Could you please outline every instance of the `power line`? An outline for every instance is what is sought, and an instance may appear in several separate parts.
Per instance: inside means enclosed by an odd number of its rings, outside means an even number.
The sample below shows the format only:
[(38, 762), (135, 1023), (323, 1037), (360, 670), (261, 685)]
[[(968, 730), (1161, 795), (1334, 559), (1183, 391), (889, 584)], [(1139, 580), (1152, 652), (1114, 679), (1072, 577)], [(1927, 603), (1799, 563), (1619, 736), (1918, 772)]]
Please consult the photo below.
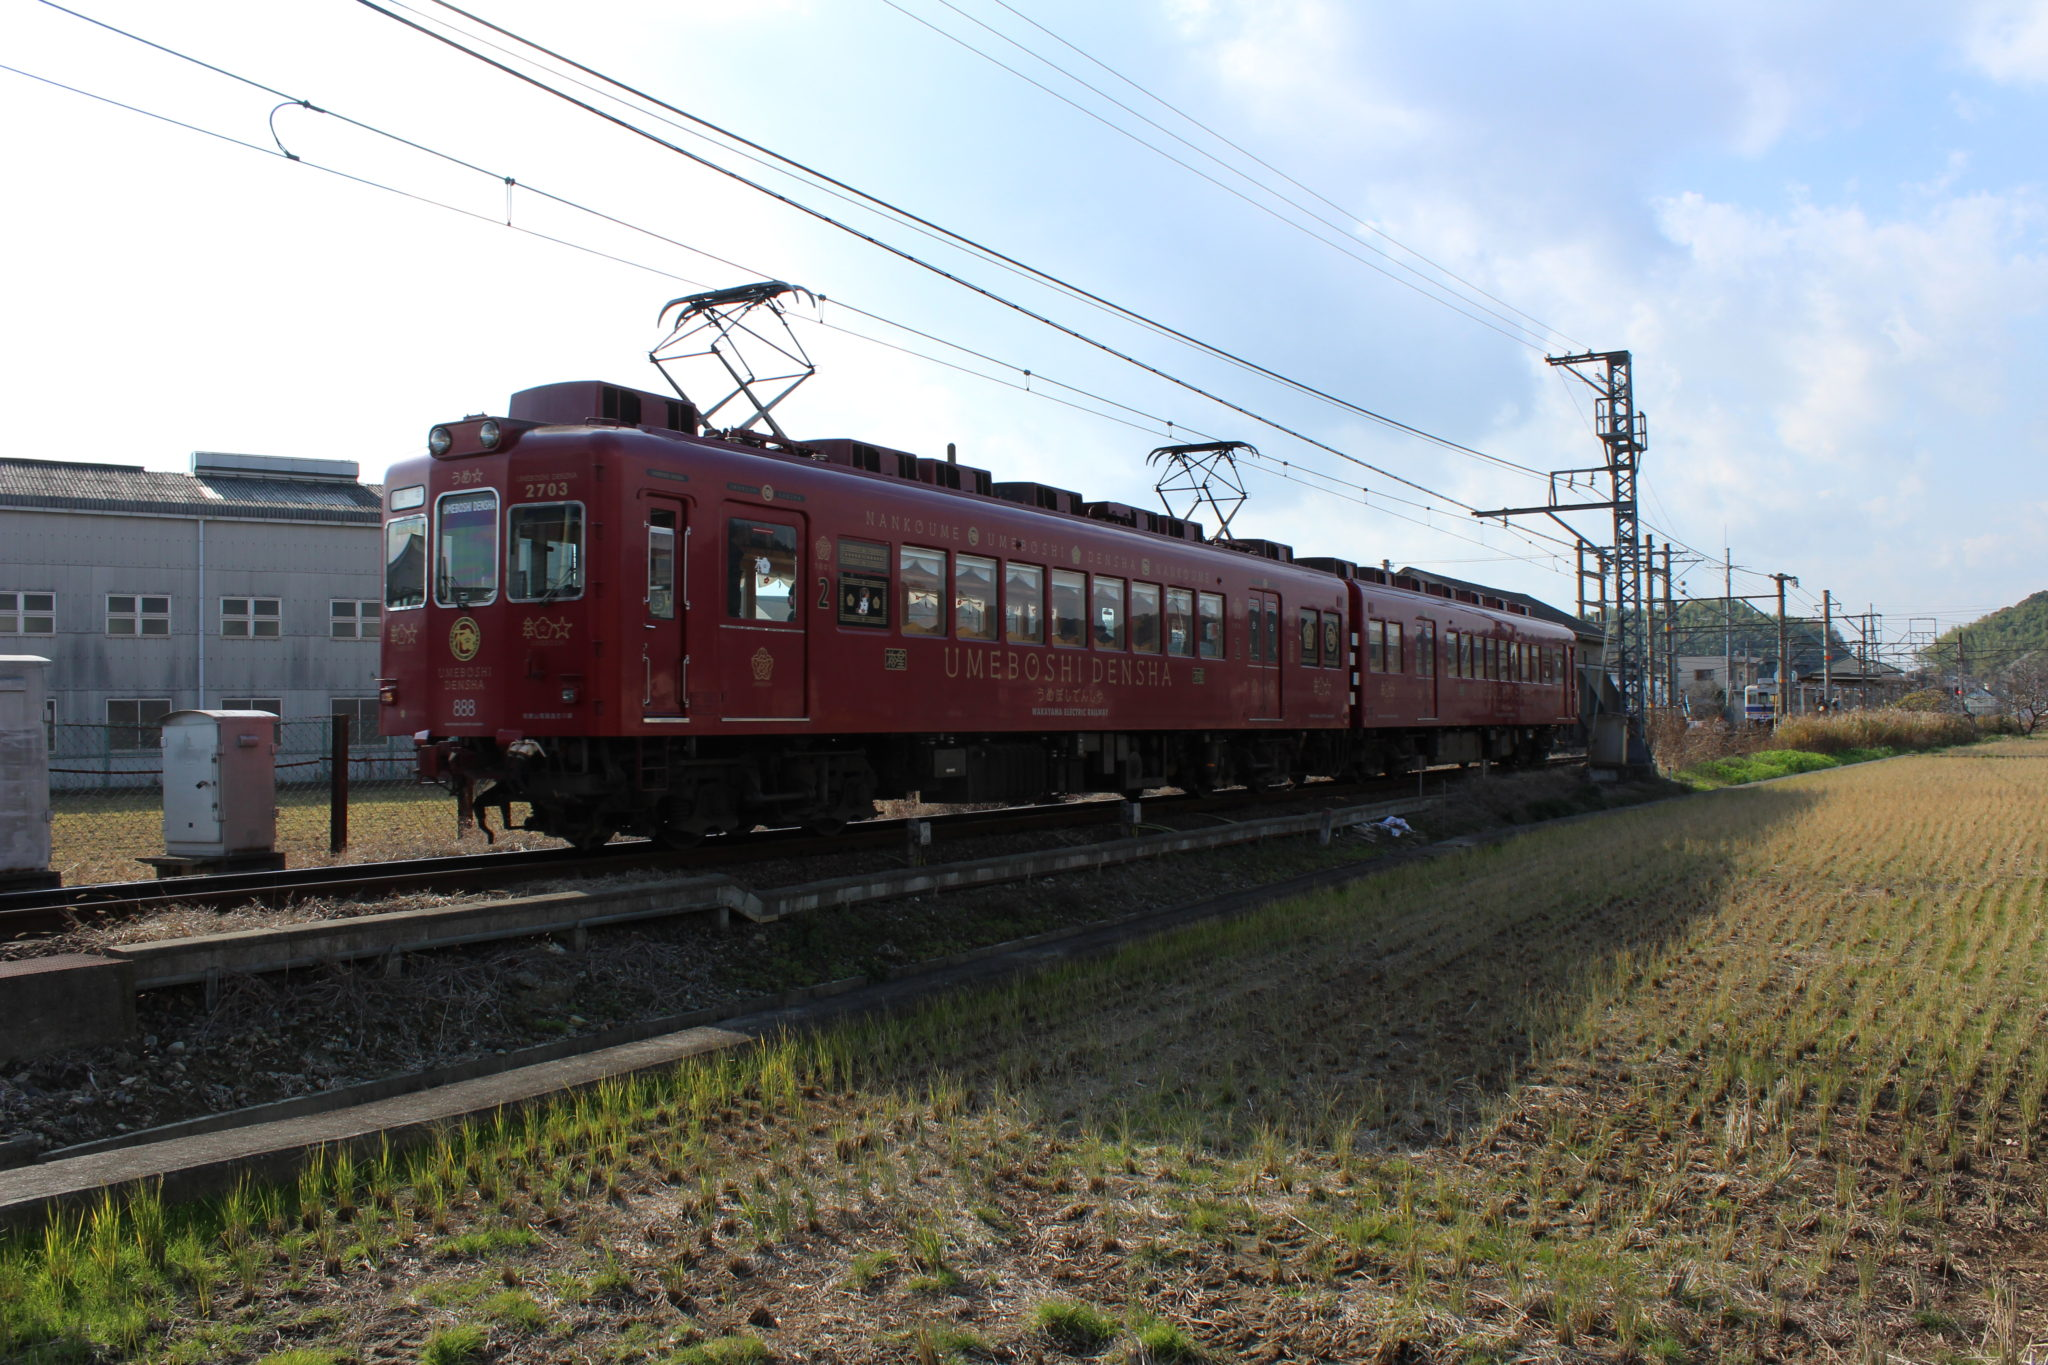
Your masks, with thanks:
[[(760, 272), (629, 221), (535, 186), (523, 184), (512, 177), (493, 172), (464, 159), (317, 105), (308, 100), (295, 98), (274, 87), (83, 15), (47, 0), (43, 1), (52, 7), (224, 77), (285, 100), (287, 104), (335, 118), (354, 127), (426, 154), (468, 171), (492, 178), (578, 212), (587, 214), (746, 273)], [(388, 192), (434, 207), (439, 207), (475, 220), (509, 228), (518, 232), (695, 287), (705, 287), (703, 282), (561, 237), (524, 227), (507, 220), (503, 221), (433, 198), (299, 157), (279, 144), (275, 150), (161, 115), (12, 67), (1, 68), (37, 81), (136, 113), (224, 140), (268, 156), (279, 156), (356, 183)], [(1150, 429), (1111, 414), (1039, 391), (1028, 382), (1031, 378), (1146, 419), (1170, 433), (1177, 427), (1183, 431), (1195, 431), (1184, 424), (1177, 424), (1106, 397), (1050, 378), (956, 343), (838, 300), (831, 300), (844, 309), (888, 326), (895, 327), (985, 361), (1014, 370), (1026, 378), (1026, 383), (1018, 384), (934, 357), (891, 344), (852, 329), (834, 328), (857, 338), (986, 379), (1007, 385), (1091, 415), (1105, 418), (1141, 430)], [(1283, 469), (1295, 469), (1332, 483), (1348, 492), (1351, 486), (1315, 470), (1271, 457)], [(1405, 516), (1381, 504), (1375, 508), (1387, 515), (1439, 530), (1446, 529)], [(1378, 496), (1381, 503), (1406, 501), (1381, 492)], [(1535, 539), (1518, 528), (1510, 528), (1533, 545)], [(1482, 545), (1487, 543), (1461, 534), (1458, 538)], [(1302, 482), (1276, 470), (1267, 470), (1279, 477), (1288, 477), (1295, 482)], [(1408, 503), (1420, 510), (1429, 510), (1421, 503)], [(1361, 506), (1376, 506), (1352, 496)], [(1428, 496), (1442, 497), (1423, 489)], [(833, 327), (819, 318), (820, 325)]]
[[(642, 91), (445, 0), (431, 2), (552, 59), (906, 218), (976, 251), (1004, 261), (1031, 276), (1204, 353), (1372, 421), (1448, 449), (1540, 478), (1536, 471), (1390, 417), (1273, 370), (1023, 262)], [(1417, 490), (1471, 510), (1469, 506), (1358, 457), (1316, 441), (980, 285), (697, 154), (371, 0), (358, 0), (364, 7), (666, 149), (1029, 318), (1248, 417)]]
[[(1588, 350), (1593, 348), (1494, 295), (1380, 229), (1364, 217), (1340, 205), (1127, 76), (1003, 0), (994, 3), (1219, 142), (1316, 199), (1334, 211), (1477, 294), (1536, 325), (1544, 333), (1554, 335), (1570, 343), (1573, 349)], [(949, 0), (940, 0), (954, 9)]]
[[(1313, 219), (1345, 235), (1346, 241), (1334, 241), (1144, 138), (909, 9), (896, 0), (880, 0), (885, 5), (917, 23), (1263, 213), (1451, 311), (1539, 353), (1546, 349), (1544, 333), (1535, 333), (1508, 315), (1466, 299), (1366, 242), (1359, 245), (1417, 276), (1424, 283), (1403, 279), (1351, 249), (1353, 239), (1343, 226), (1265, 185), (1169, 129), (946, 0), (938, 3), (1048, 66), (1256, 188)], [(1499, 320), (1495, 323), (1452, 302), (1443, 293)]]

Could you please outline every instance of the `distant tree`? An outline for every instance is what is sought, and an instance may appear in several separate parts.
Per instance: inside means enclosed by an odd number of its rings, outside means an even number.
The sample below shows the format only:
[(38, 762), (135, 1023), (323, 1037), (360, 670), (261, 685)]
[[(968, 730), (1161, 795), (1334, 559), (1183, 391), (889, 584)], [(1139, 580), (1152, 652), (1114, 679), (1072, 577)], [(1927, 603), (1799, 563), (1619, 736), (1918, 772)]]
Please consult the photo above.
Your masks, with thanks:
[(1930, 687), (1907, 693), (1900, 697), (1894, 704), (1899, 710), (1936, 712), (1953, 709), (1955, 702), (1953, 696), (1944, 688)]
[(2043, 719), (2048, 719), (2048, 651), (2037, 651), (2018, 660), (2003, 672), (1997, 691), (2006, 702), (2023, 733), (2031, 735)]

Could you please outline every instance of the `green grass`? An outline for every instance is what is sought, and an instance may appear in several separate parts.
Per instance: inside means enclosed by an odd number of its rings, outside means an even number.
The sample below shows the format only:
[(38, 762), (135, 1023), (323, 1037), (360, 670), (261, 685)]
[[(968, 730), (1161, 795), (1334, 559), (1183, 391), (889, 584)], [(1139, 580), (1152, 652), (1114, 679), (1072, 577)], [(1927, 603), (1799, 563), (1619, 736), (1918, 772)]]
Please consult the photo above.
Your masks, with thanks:
[(1033, 1309), (1030, 1320), (1033, 1326), (1058, 1348), (1075, 1353), (1091, 1353), (1108, 1344), (1120, 1331), (1117, 1321), (1091, 1305), (1080, 1301), (1062, 1300), (1041, 1303)]
[(469, 1365), (482, 1359), (488, 1343), (487, 1335), (481, 1327), (466, 1324), (436, 1332), (430, 1335), (422, 1347), (419, 1358), (421, 1365)]
[(1823, 770), (1892, 756), (1893, 751), (1886, 749), (1847, 750), (1834, 754), (1822, 754), (1799, 750), (1778, 749), (1713, 760), (1689, 768), (1675, 775), (1675, 780), (1699, 790), (1712, 790), (1796, 774)]
[(765, 1365), (774, 1358), (765, 1343), (752, 1335), (736, 1335), (716, 1338), (673, 1352), (665, 1358), (665, 1365)]
[(528, 1227), (485, 1227), (447, 1238), (433, 1247), (430, 1254), (443, 1259), (485, 1257), (533, 1247), (541, 1241), (539, 1234)]

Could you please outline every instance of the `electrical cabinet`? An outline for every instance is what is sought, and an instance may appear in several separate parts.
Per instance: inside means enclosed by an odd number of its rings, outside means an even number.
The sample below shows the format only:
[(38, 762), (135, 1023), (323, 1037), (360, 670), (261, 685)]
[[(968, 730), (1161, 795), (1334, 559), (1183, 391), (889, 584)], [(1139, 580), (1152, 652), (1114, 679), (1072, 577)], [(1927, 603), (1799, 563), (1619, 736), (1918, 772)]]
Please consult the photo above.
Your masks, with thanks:
[(276, 836), (275, 765), (277, 716), (263, 711), (183, 710), (169, 713), (162, 720), (164, 823), (165, 852), (173, 857), (218, 858), (271, 853)]
[(45, 728), (46, 658), (26, 655), (0, 655), (0, 879), (12, 880), (9, 874), (42, 872), (47, 868), (51, 851), (48, 746)]

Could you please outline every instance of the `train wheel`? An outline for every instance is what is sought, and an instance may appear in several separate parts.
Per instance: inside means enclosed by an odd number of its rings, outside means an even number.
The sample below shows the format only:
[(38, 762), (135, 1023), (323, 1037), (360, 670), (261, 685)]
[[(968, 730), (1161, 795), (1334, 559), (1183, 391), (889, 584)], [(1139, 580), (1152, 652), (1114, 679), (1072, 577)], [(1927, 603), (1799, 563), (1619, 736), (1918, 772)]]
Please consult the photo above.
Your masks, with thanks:
[(598, 824), (581, 829), (569, 838), (569, 842), (579, 851), (592, 852), (605, 846), (617, 831), (612, 826)]
[(815, 816), (802, 822), (802, 828), (810, 834), (821, 837), (834, 837), (844, 832), (849, 822), (844, 816), (834, 814)]
[(671, 826), (658, 827), (653, 836), (654, 842), (662, 848), (671, 851), (681, 851), (691, 849), (701, 844), (705, 836), (703, 829), (691, 830), (682, 829)]

